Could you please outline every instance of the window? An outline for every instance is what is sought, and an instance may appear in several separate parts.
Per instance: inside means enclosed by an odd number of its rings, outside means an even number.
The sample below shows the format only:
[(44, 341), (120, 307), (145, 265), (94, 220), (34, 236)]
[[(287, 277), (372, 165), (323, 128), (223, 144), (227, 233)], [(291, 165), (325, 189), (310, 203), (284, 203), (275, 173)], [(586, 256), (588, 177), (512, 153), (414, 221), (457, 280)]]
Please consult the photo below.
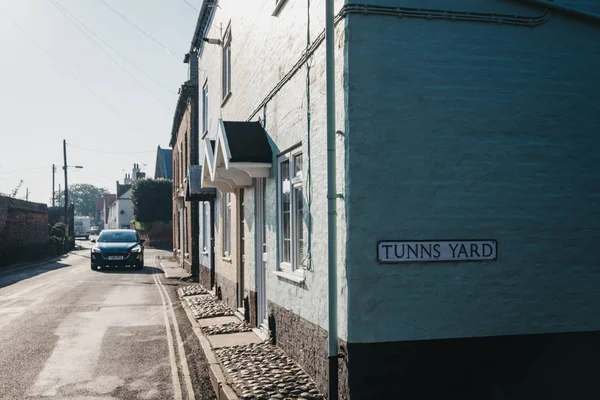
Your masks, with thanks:
[(202, 202), (202, 224), (201, 228), (202, 240), (202, 252), (207, 253), (209, 252), (210, 244), (210, 211), (208, 202)]
[(282, 269), (289, 269), (293, 270), (300, 269), (304, 263), (304, 211), (302, 163), (302, 153), (298, 151), (294, 151), (282, 156), (279, 161), (279, 171), (280, 175), (279, 182), (280, 204), (280, 249)]
[(231, 209), (232, 205), (231, 198), (231, 193), (225, 193), (223, 197), (223, 257), (231, 257)]
[(228, 28), (225, 35), (223, 42), (222, 77), (222, 87), (223, 91), (222, 95), (223, 101), (227, 98), (231, 91), (231, 33), (230, 28)]
[(203, 134), (207, 132), (208, 130), (208, 81), (206, 81), (202, 89), (202, 132)]

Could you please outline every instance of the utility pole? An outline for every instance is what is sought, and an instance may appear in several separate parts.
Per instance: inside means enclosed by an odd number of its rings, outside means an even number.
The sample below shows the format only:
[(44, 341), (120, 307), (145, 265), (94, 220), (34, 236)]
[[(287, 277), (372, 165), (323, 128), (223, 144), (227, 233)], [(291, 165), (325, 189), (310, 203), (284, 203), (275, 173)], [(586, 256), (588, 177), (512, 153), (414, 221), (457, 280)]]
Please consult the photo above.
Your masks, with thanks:
[(54, 163), (52, 166), (52, 207), (56, 206), (55, 205), (55, 177), (56, 167)]
[(65, 187), (64, 192), (64, 198), (65, 202), (64, 206), (65, 224), (66, 233), (68, 234), (69, 231), (68, 226), (68, 189), (67, 166), (67, 159), (66, 144), (66, 140), (63, 140), (63, 145), (64, 167), (63, 165), (64, 173), (64, 183)]
[(29, 195), (29, 190), (30, 189), (26, 188), (26, 193), (25, 200), (28, 201)]

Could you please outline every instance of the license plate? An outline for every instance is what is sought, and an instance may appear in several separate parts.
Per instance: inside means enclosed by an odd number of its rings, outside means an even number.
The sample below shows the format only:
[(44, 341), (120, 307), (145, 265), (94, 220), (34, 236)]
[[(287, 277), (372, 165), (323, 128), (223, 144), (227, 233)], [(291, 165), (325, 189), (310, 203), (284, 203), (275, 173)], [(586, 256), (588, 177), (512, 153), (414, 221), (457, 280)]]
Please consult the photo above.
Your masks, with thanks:
[(111, 260), (122, 260), (125, 258), (122, 256), (109, 256), (108, 259)]

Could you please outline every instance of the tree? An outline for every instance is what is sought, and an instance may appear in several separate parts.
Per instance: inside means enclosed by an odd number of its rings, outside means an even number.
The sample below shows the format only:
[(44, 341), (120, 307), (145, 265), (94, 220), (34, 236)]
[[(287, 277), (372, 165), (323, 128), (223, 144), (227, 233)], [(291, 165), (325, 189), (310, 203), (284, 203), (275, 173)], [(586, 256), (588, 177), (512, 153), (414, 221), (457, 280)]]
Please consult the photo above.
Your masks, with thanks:
[(131, 189), (131, 198), (133, 209), (133, 214), (134, 218), (137, 222), (146, 223), (157, 221), (162, 221), (169, 222), (172, 218), (172, 184), (170, 180), (162, 179), (142, 179), (134, 182)]
[[(107, 191), (106, 189), (100, 188), (90, 184), (76, 184), (72, 185), (69, 185), (69, 199), (70, 203), (74, 204), (75, 210), (75, 215), (80, 216), (88, 216), (94, 219), (96, 210), (95, 205), (96, 199), (102, 197)], [(64, 191), (57, 192), (56, 198), (59, 204), (64, 204)]]

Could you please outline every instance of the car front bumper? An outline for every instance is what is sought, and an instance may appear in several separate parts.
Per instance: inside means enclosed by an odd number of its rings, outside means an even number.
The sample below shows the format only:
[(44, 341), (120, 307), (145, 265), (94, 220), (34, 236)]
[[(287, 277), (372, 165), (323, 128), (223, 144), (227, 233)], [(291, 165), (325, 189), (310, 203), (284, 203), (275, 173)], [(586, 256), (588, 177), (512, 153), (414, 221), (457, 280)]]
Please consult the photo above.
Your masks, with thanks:
[[(91, 264), (98, 266), (117, 266), (138, 265), (143, 264), (143, 252), (138, 253), (91, 253)], [(111, 259), (108, 257), (125, 257), (122, 259)]]

